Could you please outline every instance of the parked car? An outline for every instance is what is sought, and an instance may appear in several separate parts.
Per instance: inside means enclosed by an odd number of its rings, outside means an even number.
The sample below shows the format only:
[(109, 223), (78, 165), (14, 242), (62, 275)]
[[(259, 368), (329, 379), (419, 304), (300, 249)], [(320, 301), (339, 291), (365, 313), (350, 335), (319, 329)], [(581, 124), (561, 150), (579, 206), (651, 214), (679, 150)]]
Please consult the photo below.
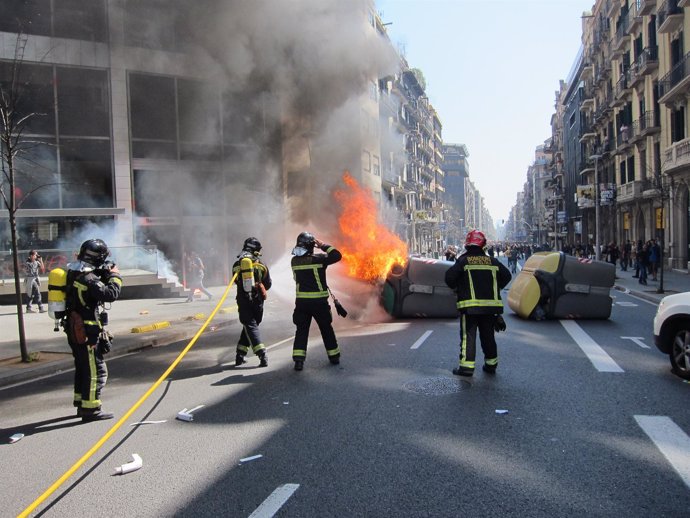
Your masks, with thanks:
[(669, 356), (672, 367), (672, 371), (683, 379), (690, 380), (690, 291), (666, 296), (661, 301), (654, 319), (654, 342), (658, 349)]

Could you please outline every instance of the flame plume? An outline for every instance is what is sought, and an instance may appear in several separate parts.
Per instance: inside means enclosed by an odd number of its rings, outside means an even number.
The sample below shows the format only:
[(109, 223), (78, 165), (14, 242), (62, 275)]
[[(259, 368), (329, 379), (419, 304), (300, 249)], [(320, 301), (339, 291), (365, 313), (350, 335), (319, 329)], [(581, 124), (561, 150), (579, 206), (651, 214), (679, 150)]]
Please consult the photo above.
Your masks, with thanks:
[(377, 203), (369, 190), (362, 186), (346, 171), (343, 177), (345, 187), (334, 192), (334, 196), (342, 209), (338, 221), (343, 240), (338, 246), (343, 256), (350, 277), (373, 282), (384, 279), (394, 264), (406, 264), (408, 252), (406, 243), (379, 221)]

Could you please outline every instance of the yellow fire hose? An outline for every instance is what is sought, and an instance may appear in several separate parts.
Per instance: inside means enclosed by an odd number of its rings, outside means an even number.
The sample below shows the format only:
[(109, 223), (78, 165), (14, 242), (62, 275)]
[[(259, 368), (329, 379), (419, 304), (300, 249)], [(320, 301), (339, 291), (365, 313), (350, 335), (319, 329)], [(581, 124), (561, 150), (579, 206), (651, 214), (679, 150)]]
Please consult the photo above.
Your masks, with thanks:
[(148, 398), (170, 374), (193, 346), (215, 316), (226, 299), (235, 281), (237, 273), (232, 278), (220, 300), (208, 318), (183, 350), (168, 368), (137, 402), (90, 448), (81, 458), (18, 516), (18, 518), (22, 518), (26, 517), (50, 496), (90, 458), (127, 420)]

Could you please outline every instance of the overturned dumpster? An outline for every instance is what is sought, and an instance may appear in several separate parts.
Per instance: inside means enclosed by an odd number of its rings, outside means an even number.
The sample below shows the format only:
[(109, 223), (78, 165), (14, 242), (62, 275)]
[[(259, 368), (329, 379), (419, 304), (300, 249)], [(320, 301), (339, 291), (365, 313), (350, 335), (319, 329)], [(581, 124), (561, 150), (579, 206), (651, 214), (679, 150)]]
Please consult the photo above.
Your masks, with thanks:
[(615, 266), (604, 262), (577, 258), (560, 252), (535, 254), (528, 259), (519, 275), (514, 279), (508, 294), (508, 306), (520, 316), (537, 320), (548, 319), (609, 319), (613, 302), (609, 292), (615, 282)]
[(397, 265), (392, 268), (385, 281), (382, 291), (382, 303), (386, 311), (396, 318), (410, 318), (414, 317), (431, 318), (457, 318), (456, 299), (455, 292), (448, 287), (445, 282), (445, 273), (452, 266), (453, 262), (437, 259), (410, 257), (405, 266)]

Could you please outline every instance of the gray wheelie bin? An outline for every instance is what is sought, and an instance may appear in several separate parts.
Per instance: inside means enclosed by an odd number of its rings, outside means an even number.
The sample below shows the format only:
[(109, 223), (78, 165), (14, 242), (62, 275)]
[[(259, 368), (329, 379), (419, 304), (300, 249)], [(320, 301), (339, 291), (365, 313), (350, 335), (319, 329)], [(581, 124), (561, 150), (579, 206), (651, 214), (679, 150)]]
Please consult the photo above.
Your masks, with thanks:
[(427, 258), (410, 257), (405, 267), (398, 265), (393, 267), (387, 277), (382, 290), (381, 300), (385, 310), (395, 318), (456, 318), (458, 313), (456, 307), (456, 293), (445, 284), (445, 273), (454, 263), (449, 261)]
[(508, 306), (522, 318), (545, 319), (606, 319), (610, 317), (612, 302), (610, 292), (615, 280), (615, 266), (605, 262), (577, 258), (560, 252), (535, 254), (526, 262), (521, 272), (514, 280), (508, 294)]

